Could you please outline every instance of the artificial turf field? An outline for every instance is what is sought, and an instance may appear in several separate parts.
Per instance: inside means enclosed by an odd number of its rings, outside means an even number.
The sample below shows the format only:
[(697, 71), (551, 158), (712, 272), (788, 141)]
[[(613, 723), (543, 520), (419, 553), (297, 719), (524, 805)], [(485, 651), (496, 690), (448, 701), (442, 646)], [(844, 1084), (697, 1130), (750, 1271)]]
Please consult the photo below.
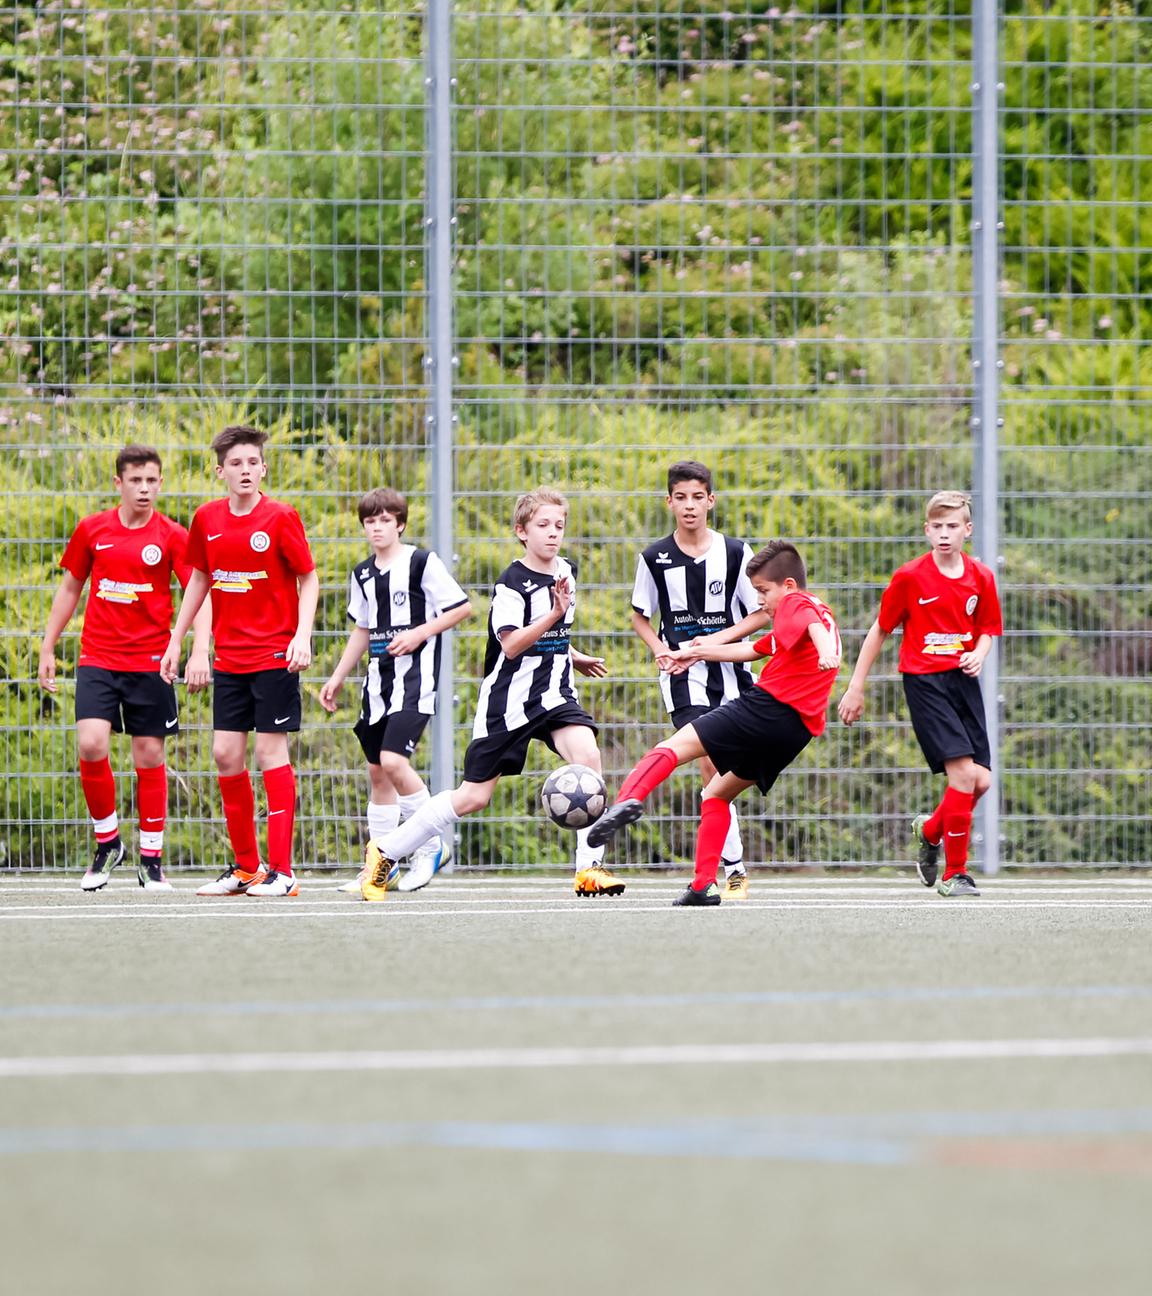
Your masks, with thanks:
[(1152, 881), (1138, 878), (995, 880), (977, 902), (945, 901), (906, 877), (830, 879), (754, 875), (752, 899), (704, 911), (669, 907), (682, 882), (636, 878), (620, 900), (576, 900), (564, 879), (440, 879), (424, 892), (368, 906), (315, 879), (293, 900), (197, 900), (185, 878), (174, 896), (146, 896), (121, 876), (92, 896), (60, 878), (0, 882), (0, 1234), (4, 1290), (29, 1296), (57, 1293), (537, 1293), (615, 1292), (1148, 1293), (1152, 1279)]

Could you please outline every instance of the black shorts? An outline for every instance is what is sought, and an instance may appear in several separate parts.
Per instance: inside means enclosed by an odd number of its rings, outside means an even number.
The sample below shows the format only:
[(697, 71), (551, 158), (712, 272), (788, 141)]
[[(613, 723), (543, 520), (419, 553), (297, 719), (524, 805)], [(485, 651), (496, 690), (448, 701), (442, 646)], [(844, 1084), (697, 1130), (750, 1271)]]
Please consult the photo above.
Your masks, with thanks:
[(674, 729), (678, 731), (690, 724), (694, 724), (698, 719), (711, 712), (714, 708), (702, 705), (691, 705), (672, 709), (670, 716)]
[(114, 732), (137, 736), (166, 737), (179, 732), (177, 704), (174, 685), (165, 682), (156, 672), (120, 672), (98, 667), (82, 666), (77, 668), (75, 699), (75, 720), (94, 719), (108, 721)]
[(558, 754), (552, 735), (556, 729), (572, 726), (587, 727), (597, 734), (597, 727), (591, 716), (576, 703), (566, 703), (531, 723), (510, 732), (502, 732), (475, 739), (469, 744), (464, 757), (463, 778), (466, 782), (483, 783), (498, 776), (520, 774), (526, 763), (529, 745), (532, 739), (542, 740), (553, 752)]
[(730, 773), (756, 784), (763, 793), (767, 793), (783, 770), (797, 758), (813, 737), (800, 715), (794, 708), (780, 701), (759, 687), (753, 687), (737, 698), (728, 701), (692, 722), (694, 730), (719, 773)]
[(368, 762), (375, 765), (380, 763), (380, 754), (384, 751), (410, 758), (424, 730), (431, 719), (431, 715), (411, 710), (402, 710), (384, 716), (373, 724), (362, 714), (354, 726), (354, 731)]
[(990, 754), (983, 700), (978, 679), (955, 669), (929, 674), (903, 674), (902, 679), (914, 731), (932, 773), (943, 774), (947, 760), (969, 756), (978, 764), (990, 769)]
[(213, 728), (218, 731), (276, 733), (298, 732), (301, 725), (301, 692), (299, 675), (283, 667), (248, 673), (231, 673), (215, 671), (213, 677)]

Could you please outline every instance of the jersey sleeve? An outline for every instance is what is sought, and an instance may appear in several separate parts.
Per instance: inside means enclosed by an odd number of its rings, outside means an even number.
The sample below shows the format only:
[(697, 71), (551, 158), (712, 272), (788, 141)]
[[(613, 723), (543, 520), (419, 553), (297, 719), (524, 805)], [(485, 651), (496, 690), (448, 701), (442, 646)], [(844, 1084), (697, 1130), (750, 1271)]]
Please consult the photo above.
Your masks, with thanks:
[(491, 616), (491, 626), (494, 634), (498, 635), (502, 632), (521, 628), (525, 623), (525, 606), (523, 598), (507, 584), (497, 583), (494, 588)]
[(60, 566), (81, 583), (86, 580), (91, 570), (93, 559), (87, 519), (81, 519), (69, 540), (60, 561)]
[(349, 578), (349, 598), (347, 611), (350, 618), (359, 628), (370, 629), (368, 601), (354, 571)]
[(424, 570), (421, 583), (427, 603), (436, 610), (436, 615), (460, 606), (469, 601), (467, 594), (451, 574), (443, 562), (435, 552), (430, 551)]
[(811, 624), (815, 622), (823, 623), (819, 612), (814, 603), (808, 598), (793, 595), (785, 599), (778, 610), (773, 623), (773, 633), (777, 642), (786, 650), (790, 650), (803, 638)]
[(638, 560), (631, 601), (633, 609), (644, 617), (651, 618), (658, 608), (658, 592), (647, 563), (642, 554)]
[(283, 517), (280, 537), (283, 555), (288, 568), (298, 576), (307, 574), (315, 569), (315, 564), (301, 519), (295, 509), (287, 508)]
[(197, 511), (192, 520), (185, 549), (185, 561), (190, 568), (197, 570), (207, 575), (209, 571), (209, 562), (205, 545), (205, 534), (200, 511)]
[(908, 614), (908, 580), (904, 571), (897, 571), (882, 594), (878, 616), (879, 627), (888, 635), (904, 622)]
[(188, 560), (187, 556), (189, 533), (183, 526), (177, 523), (172, 523), (169, 539), (171, 567), (182, 589), (186, 588), (190, 579), (193, 569)]
[(740, 571), (734, 594), (735, 600), (738, 605), (734, 612), (739, 611), (743, 608), (739, 620), (757, 609), (759, 605), (757, 593), (746, 570), (748, 563), (753, 556), (750, 546), (745, 542), (743, 546)]
[(993, 637), (1002, 635), (1003, 630), (1001, 609), (994, 574), (987, 569), (984, 573), (984, 589), (977, 608), (976, 623), (974, 627), (977, 636), (988, 635)]

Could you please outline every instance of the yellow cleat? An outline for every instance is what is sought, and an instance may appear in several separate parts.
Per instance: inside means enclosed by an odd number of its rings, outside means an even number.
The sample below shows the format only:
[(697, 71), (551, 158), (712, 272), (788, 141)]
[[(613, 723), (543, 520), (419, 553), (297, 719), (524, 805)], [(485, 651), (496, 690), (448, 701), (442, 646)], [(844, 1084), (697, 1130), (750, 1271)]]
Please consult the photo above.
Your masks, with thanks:
[(723, 901), (734, 900), (740, 901), (748, 898), (749, 885), (747, 873), (742, 871), (736, 871), (729, 875), (726, 880), (722, 894)]
[(365, 864), (361, 881), (361, 896), (364, 901), (383, 901), (386, 897), (386, 892), (397, 890), (400, 874), (400, 864), (382, 854), (375, 842), (369, 841), (365, 854)]
[(597, 896), (619, 896), (625, 891), (625, 884), (603, 867), (595, 866), (577, 871), (574, 881), (574, 892), (579, 897)]

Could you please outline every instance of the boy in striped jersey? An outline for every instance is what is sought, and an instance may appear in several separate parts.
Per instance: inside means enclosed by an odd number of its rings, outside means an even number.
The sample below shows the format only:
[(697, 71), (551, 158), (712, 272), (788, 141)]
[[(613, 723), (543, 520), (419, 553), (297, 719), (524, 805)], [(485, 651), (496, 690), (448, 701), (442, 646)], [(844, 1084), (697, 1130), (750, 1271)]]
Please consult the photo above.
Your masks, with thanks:
[[(501, 776), (523, 772), (531, 739), (542, 740), (565, 761), (601, 770), (595, 723), (578, 702), (571, 672), (599, 678), (607, 674), (603, 659), (578, 652), (569, 643), (575, 608), (575, 567), (559, 553), (567, 520), (568, 502), (558, 491), (542, 488), (520, 496), (514, 510), (514, 531), (525, 552), (504, 571), (495, 584), (488, 628), (488, 644), (473, 733), (464, 761), (464, 779), (456, 791), (437, 793), (411, 819), (369, 847), (369, 870), (361, 891), (365, 900), (382, 900), (395, 862), (408, 857), (433, 837), (447, 833), (458, 819), (486, 807)], [(577, 834), (575, 893), (582, 896), (619, 895), (625, 886), (602, 866), (603, 849), (589, 847), (585, 829)]]
[[(401, 542), (409, 517), (405, 496), (387, 487), (368, 492), (359, 502), (358, 514), (373, 553), (350, 573), (348, 614), (354, 625), (341, 658), (320, 692), (320, 703), (330, 712), (337, 710), (337, 698), (345, 680), (367, 652), (369, 661), (355, 732), (368, 764), (370, 791), (367, 813), (369, 841), (385, 835), (430, 801), (428, 790), (409, 760), (435, 709), (441, 649), (440, 635), (473, 614), (467, 596), (434, 552)], [(425, 886), (451, 855), (445, 840), (433, 837), (413, 859), (410, 869), (398, 883), (398, 889), (411, 892)], [(358, 878), (339, 887), (341, 891), (360, 893), (367, 865)]]
[[(757, 596), (745, 569), (753, 554), (748, 544), (709, 529), (708, 519), (715, 502), (711, 470), (698, 461), (680, 461), (669, 467), (667, 504), (677, 524), (672, 533), (648, 546), (639, 556), (632, 598), (634, 631), (649, 648), (660, 671), (661, 694), (675, 730), (681, 730), (721, 704), (740, 696), (754, 684), (750, 665), (743, 661), (680, 660), (676, 650), (698, 637), (729, 631), (723, 641), (739, 640), (767, 623), (757, 608)], [(721, 858), (726, 877), (725, 898), (745, 899), (749, 888), (737, 815), (734, 804)], [(707, 753), (698, 762), (704, 787), (717, 772)], [(659, 616), (659, 633), (652, 623)]]

